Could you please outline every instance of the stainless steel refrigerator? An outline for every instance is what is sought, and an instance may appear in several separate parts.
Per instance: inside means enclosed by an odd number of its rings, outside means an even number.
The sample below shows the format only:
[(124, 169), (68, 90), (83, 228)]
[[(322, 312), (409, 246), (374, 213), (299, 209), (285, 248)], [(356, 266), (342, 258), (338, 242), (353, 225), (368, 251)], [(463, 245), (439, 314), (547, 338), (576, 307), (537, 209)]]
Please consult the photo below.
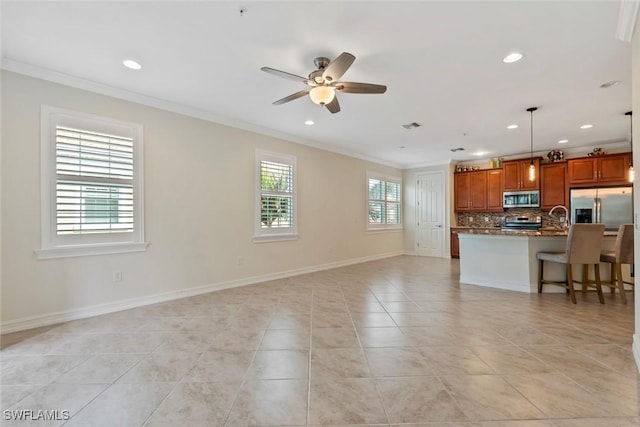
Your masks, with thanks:
[(570, 206), (571, 210), (571, 223), (604, 223), (606, 230), (617, 230), (620, 225), (624, 223), (633, 223), (633, 195), (632, 187), (605, 187), (601, 188), (579, 189), (572, 189), (570, 192), (571, 202)]

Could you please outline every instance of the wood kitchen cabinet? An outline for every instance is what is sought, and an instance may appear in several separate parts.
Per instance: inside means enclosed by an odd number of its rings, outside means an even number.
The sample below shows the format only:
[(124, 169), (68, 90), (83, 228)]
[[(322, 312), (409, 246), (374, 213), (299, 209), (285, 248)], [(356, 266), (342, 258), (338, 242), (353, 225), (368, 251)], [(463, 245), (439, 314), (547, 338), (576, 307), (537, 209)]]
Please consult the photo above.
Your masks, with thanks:
[(567, 162), (543, 164), (540, 167), (541, 193), (541, 210), (548, 210), (558, 205), (562, 205), (567, 206), (569, 186), (567, 184)]
[(485, 169), (480, 171), (464, 172), (454, 174), (454, 186), (455, 200), (454, 207), (455, 211), (485, 211), (487, 208), (486, 198), (487, 186), (487, 177)]
[(504, 191), (535, 190), (540, 190), (540, 158), (534, 158), (533, 160), (536, 171), (536, 176), (534, 181), (530, 181), (528, 177), (528, 172), (530, 163), (530, 159), (526, 159), (507, 161), (503, 162), (503, 187)]
[(617, 154), (587, 157), (572, 159), (568, 160), (568, 181), (569, 187), (583, 187), (605, 185), (624, 185), (629, 184), (628, 179), (628, 168), (630, 161), (630, 153)]
[(451, 229), (450, 238), (450, 247), (451, 257), (454, 258), (459, 258), (459, 243), (458, 230)]
[(486, 201), (487, 211), (502, 211), (503, 209), (502, 203), (503, 203), (503, 169), (492, 169), (486, 171), (487, 177), (487, 186)]
[(454, 174), (454, 183), (455, 201), (454, 205), (455, 211), (502, 211), (502, 169), (491, 169), (468, 172), (462, 172)]

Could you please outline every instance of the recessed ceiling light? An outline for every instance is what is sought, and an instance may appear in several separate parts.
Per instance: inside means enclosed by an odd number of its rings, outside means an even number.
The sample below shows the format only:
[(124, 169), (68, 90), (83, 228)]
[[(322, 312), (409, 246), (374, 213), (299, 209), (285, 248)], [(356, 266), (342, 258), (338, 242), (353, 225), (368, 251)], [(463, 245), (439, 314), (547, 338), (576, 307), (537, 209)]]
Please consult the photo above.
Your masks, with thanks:
[(607, 88), (620, 84), (621, 82), (617, 80), (611, 80), (613, 81), (609, 81), (600, 85), (600, 88)]
[(522, 59), (523, 58), (523, 54), (518, 52), (513, 52), (504, 57), (503, 60), (504, 63), (513, 63), (518, 61)]
[(519, 127), (517, 124), (512, 124), (508, 126), (507, 125), (507, 129), (515, 129)]
[(591, 124), (586, 124), (579, 127), (582, 129), (589, 129), (593, 127), (593, 125)]
[(123, 65), (128, 68), (131, 69), (136, 70), (140, 70), (142, 67), (142, 65), (138, 62), (134, 60), (130, 59), (128, 59), (123, 61)]
[(559, 140), (558, 143), (561, 144), (567, 143), (569, 141), (566, 139), (561, 139), (563, 140)]
[(449, 150), (452, 152), (463, 151), (466, 149), (462, 147), (456, 147), (458, 148), (453, 148)]
[(307, 120), (303, 123), (306, 125), (314, 125), (314, 121), (312, 120)]
[(479, 152), (471, 153), (475, 156), (483, 156), (488, 154), (488, 152), (484, 151), (477, 151)]

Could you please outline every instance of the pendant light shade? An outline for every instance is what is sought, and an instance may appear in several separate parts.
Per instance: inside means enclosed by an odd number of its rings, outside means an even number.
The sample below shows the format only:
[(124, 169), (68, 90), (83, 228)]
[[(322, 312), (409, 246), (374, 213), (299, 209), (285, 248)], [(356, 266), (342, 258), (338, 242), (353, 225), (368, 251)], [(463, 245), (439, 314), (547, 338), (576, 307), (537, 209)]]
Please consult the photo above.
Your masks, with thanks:
[(633, 130), (632, 111), (627, 112), (625, 115), (628, 115), (630, 119), (630, 159), (628, 170), (628, 181), (630, 182), (634, 182), (635, 177), (635, 173), (633, 163)]
[(533, 160), (533, 112), (537, 110), (537, 107), (529, 107), (526, 111), (530, 112), (531, 120), (530, 133), (531, 131), (530, 146), (530, 163), (528, 173), (528, 177), (530, 181), (535, 181), (536, 177), (536, 169)]

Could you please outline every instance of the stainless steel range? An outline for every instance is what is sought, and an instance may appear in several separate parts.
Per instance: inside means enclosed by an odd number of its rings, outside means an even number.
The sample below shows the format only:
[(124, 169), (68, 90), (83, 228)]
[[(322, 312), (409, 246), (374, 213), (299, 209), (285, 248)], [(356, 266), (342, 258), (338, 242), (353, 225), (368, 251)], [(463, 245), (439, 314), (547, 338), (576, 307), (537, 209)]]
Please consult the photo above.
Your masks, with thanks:
[(501, 229), (503, 231), (536, 231), (540, 229), (542, 225), (541, 216), (537, 215), (515, 215), (513, 216), (507, 216)]

